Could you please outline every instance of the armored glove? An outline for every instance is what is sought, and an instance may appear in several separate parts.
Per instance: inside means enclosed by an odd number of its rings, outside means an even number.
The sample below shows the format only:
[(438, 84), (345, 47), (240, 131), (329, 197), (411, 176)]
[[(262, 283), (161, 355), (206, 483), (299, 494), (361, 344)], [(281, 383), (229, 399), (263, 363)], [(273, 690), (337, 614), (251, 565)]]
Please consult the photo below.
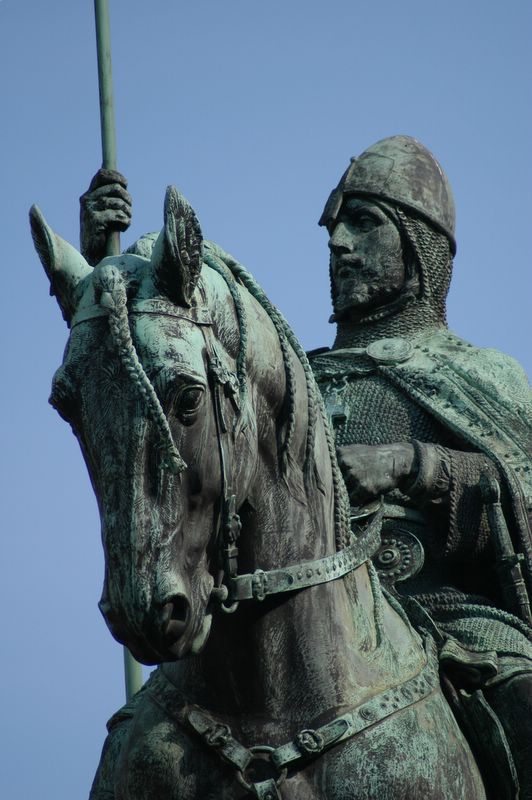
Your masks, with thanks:
[(407, 442), (383, 445), (363, 445), (355, 444), (339, 448), (337, 452), (339, 462), (352, 503), (359, 505), (382, 494), (386, 494), (395, 489), (402, 490), (415, 479), (416, 455), (414, 446)]

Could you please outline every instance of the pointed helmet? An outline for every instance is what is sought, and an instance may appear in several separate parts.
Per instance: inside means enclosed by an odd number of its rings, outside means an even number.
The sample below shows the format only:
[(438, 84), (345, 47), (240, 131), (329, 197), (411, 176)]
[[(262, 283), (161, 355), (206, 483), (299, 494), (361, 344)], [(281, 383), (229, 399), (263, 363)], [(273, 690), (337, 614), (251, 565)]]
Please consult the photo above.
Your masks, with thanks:
[(428, 220), (433, 226), (448, 237), (453, 255), (456, 251), (455, 233), (455, 210), (453, 196), (448, 180), (439, 163), (429, 150), (416, 139), (408, 136), (399, 135), (381, 140), (367, 149), (358, 158), (352, 158), (348, 168), (328, 199), (319, 223), (329, 228), (335, 222), (345, 195), (367, 195), (389, 201)]

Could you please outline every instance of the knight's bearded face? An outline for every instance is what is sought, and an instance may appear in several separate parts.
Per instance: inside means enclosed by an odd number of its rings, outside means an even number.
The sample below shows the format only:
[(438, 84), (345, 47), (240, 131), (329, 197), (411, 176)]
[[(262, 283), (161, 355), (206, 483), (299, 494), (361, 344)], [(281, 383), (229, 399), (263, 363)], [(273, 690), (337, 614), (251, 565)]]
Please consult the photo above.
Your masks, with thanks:
[(360, 316), (395, 299), (404, 284), (406, 275), (401, 237), (397, 227), (381, 208), (362, 198), (347, 197), (344, 201), (329, 240), (334, 311), (337, 319)]

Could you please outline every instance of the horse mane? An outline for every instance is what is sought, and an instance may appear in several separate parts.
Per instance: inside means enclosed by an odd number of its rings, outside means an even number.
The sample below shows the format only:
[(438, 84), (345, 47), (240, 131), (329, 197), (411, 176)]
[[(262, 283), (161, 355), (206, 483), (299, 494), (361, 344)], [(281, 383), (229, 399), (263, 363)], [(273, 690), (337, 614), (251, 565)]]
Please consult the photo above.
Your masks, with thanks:
[(282, 447), (282, 469), (284, 475), (290, 468), (290, 447), (295, 429), (296, 417), (295, 394), (295, 376), (290, 349), (294, 352), (304, 371), (306, 383), (308, 416), (304, 470), (306, 492), (310, 491), (312, 475), (316, 474), (314, 458), (317, 420), (319, 415), (323, 423), (331, 466), (334, 498), (334, 517), (336, 544), (339, 550), (346, 546), (351, 538), (349, 501), (343, 478), (337, 463), (333, 437), (324, 405), (305, 351), (281, 312), (273, 305), (263, 290), (246, 268), (213, 242), (204, 242), (204, 262), (224, 278), (234, 303), (240, 330), (240, 348), (237, 360), (237, 373), (241, 387), (246, 381), (246, 358), (247, 328), (245, 312), (236, 282), (242, 284), (260, 305), (273, 323), (279, 339), (286, 377), (288, 410), (286, 431)]
[[(283, 315), (271, 302), (262, 288), (247, 269), (232, 256), (215, 243), (203, 240), (203, 260), (206, 265), (221, 276), (226, 284), (233, 300), (239, 327), (240, 341), (236, 367), (240, 393), (243, 400), (247, 392), (247, 366), (246, 362), (248, 333), (246, 313), (238, 285), (242, 285), (260, 305), (272, 322), (278, 335), (285, 371), (287, 391), (287, 421), (281, 454), (281, 471), (285, 477), (291, 468), (290, 448), (295, 431), (296, 419), (295, 388), (296, 377), (292, 361), (291, 350), (295, 354), (303, 369), (306, 381), (308, 419), (304, 469), (305, 490), (308, 496), (312, 489), (312, 479), (316, 474), (314, 458), (316, 430), (318, 418), (322, 420), (326, 438), (331, 467), (334, 498), (334, 520), (336, 545), (339, 550), (348, 545), (351, 539), (349, 497), (336, 458), (334, 440), (321, 394), (318, 389), (306, 353)], [(149, 259), (158, 233), (154, 232), (141, 237), (125, 252), (143, 256)]]

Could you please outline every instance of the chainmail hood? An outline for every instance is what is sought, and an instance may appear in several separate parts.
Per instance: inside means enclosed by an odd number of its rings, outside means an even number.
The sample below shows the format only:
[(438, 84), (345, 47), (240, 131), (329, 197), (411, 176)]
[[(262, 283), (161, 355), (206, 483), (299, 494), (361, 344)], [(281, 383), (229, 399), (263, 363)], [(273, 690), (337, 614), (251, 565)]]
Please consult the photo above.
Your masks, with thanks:
[[(408, 336), (426, 329), (446, 327), (446, 301), (452, 273), (452, 257), (449, 239), (426, 220), (398, 206), (385, 203), (381, 200), (372, 199), (395, 222), (401, 234), (406, 268), (406, 280), (400, 293), (388, 303), (356, 319), (342, 320), (332, 316), (330, 321), (339, 323), (335, 347), (363, 346), (373, 339), (400, 336)], [(331, 279), (331, 297), (334, 292)]]

